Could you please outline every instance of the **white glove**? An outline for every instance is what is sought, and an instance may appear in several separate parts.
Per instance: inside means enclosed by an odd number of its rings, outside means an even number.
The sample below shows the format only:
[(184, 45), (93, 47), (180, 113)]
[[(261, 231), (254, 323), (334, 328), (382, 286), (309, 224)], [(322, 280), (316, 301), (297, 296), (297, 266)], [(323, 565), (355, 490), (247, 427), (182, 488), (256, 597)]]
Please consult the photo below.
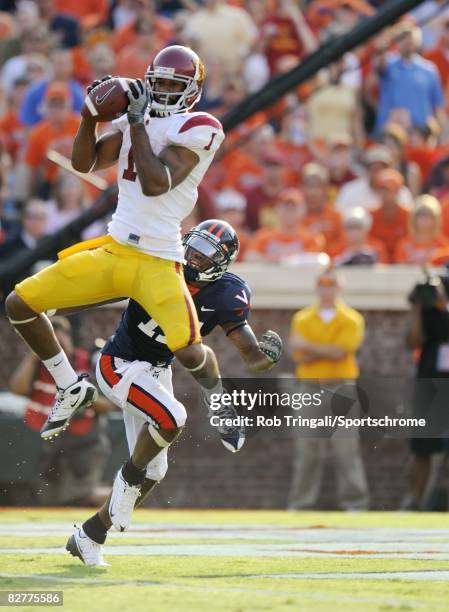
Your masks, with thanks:
[(283, 348), (283, 343), (281, 338), (276, 332), (271, 330), (267, 330), (262, 336), (262, 338), (259, 342), (259, 348), (273, 364), (277, 363), (280, 359), (282, 354)]
[(130, 124), (143, 123), (145, 114), (149, 101), (149, 96), (147, 88), (141, 79), (137, 79), (129, 84), (129, 90), (127, 94), (129, 100), (129, 104), (127, 112), (128, 120)]

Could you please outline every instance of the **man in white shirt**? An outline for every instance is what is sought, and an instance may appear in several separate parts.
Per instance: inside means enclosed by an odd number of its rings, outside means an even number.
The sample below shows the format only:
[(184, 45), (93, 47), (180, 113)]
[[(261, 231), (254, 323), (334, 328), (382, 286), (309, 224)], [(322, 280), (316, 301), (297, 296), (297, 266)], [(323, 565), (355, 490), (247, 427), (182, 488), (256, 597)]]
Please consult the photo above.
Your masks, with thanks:
[[(390, 153), (384, 146), (372, 146), (365, 154), (364, 161), (366, 172), (364, 175), (345, 184), (341, 189), (337, 196), (335, 203), (336, 207), (343, 213), (356, 206), (360, 206), (366, 210), (372, 210), (378, 206), (379, 196), (376, 190), (375, 182), (378, 172), (385, 168), (392, 167), (393, 161)], [(413, 202), (412, 196), (407, 186), (402, 186), (399, 192), (398, 200), (401, 205), (408, 209), (412, 208)]]

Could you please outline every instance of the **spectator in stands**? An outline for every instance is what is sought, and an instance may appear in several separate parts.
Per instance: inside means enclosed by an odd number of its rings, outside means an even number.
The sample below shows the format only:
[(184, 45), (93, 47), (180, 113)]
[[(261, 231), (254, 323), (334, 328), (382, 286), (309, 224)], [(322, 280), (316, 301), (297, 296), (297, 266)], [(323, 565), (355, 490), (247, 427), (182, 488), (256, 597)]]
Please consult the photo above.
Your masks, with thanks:
[(17, 78), (26, 77), (27, 73), (28, 62), (36, 55), (47, 55), (49, 46), (49, 35), (46, 28), (43, 24), (39, 24), (30, 29), (23, 31), (20, 38), (20, 50), (17, 55), (14, 55), (3, 64), (1, 72), (1, 81), (3, 88), (6, 92), (10, 91), (14, 82)]
[(64, 48), (72, 48), (78, 46), (81, 40), (80, 33), (80, 26), (78, 18), (57, 10), (55, 4), (55, 0), (38, 0), (39, 15), (41, 20), (46, 24), (49, 30), (56, 38), (55, 42), (56, 46)]
[[(302, 199), (299, 192), (294, 189), (286, 189), (277, 196), (274, 210), (278, 220), (278, 227), (274, 229), (259, 229), (252, 237), (246, 256), (246, 261), (255, 261), (277, 263), (295, 258), (300, 261), (303, 254), (319, 252), (323, 248), (324, 241), (322, 236), (313, 234), (302, 226), (301, 219), (301, 209)], [(302, 259), (308, 260), (308, 257)]]
[[(86, 57), (89, 69), (89, 74), (85, 76), (85, 80), (86, 84), (90, 84), (95, 80), (100, 79), (109, 74), (119, 74), (118, 70), (116, 70), (116, 56), (111, 46), (105, 42), (100, 42), (93, 45), (86, 50)], [(138, 77), (141, 78), (142, 74)]]
[(422, 195), (416, 199), (415, 206), (410, 218), (410, 228), (409, 235), (400, 240), (396, 247), (394, 259), (395, 263), (413, 264), (420, 265), (430, 263), (436, 255), (440, 249), (449, 250), (449, 239), (441, 234), (441, 206), (437, 199), (430, 195)]
[[(36, 199), (30, 199), (26, 205), (21, 218), (20, 229), (17, 234), (8, 235), (4, 241), (0, 243), (0, 261), (6, 261), (18, 254), (23, 253), (34, 248), (42, 237), (46, 235), (46, 230), (48, 218), (47, 210), (44, 202)], [(33, 270), (27, 269), (21, 273), (20, 277), (14, 279), (14, 281), (2, 279), (0, 287), (0, 304), (4, 299), (13, 288), (15, 283), (32, 274)]]
[(38, 194), (42, 197), (48, 197), (49, 189), (56, 178), (58, 173), (58, 167), (53, 163), (47, 160), (47, 152), (53, 149), (70, 158), (74, 136), (76, 135), (80, 120), (80, 116), (71, 111), (72, 102), (69, 85), (63, 82), (53, 82), (45, 91), (45, 106), (44, 111), (48, 118), (38, 124), (30, 130), (27, 144), (23, 155), (23, 159), (17, 170), (15, 185), (15, 200), (22, 201), (28, 198), (30, 194)]
[(255, 230), (261, 227), (273, 227), (276, 223), (276, 216), (274, 211), (274, 207), (280, 192), (285, 187), (285, 183), (284, 179), (285, 175), (284, 160), (283, 156), (277, 152), (267, 152), (262, 159), (262, 174), (260, 184), (246, 191), (247, 202), (246, 217), (246, 225), (248, 229)]
[(326, 165), (329, 172), (329, 188), (328, 197), (330, 202), (333, 203), (340, 189), (346, 184), (358, 178), (353, 168), (352, 152), (353, 142), (351, 138), (346, 135), (337, 133), (329, 137), (327, 144), (327, 152), (322, 158), (324, 165)]
[(429, 118), (433, 116), (439, 121), (441, 127), (446, 126), (446, 118), (444, 97), (441, 84), (441, 80), (435, 65), (425, 59), (418, 53), (421, 43), (421, 32), (417, 26), (402, 21), (395, 30), (398, 53), (390, 56), (385, 53), (380, 54), (377, 60), (377, 68), (379, 76), (380, 96), (375, 130), (379, 133), (390, 119), (391, 112), (396, 109), (406, 109), (409, 114), (411, 126), (424, 126)]
[[(449, 339), (449, 302), (445, 284), (441, 282), (436, 288), (435, 297), (432, 305), (424, 304), (418, 299), (413, 299), (411, 306), (411, 317), (407, 333), (407, 342), (410, 349), (418, 352), (418, 359), (416, 367), (416, 380), (414, 385), (412, 402), (414, 417), (431, 419), (434, 430), (437, 423), (446, 421), (442, 415), (447, 414), (447, 381), (443, 380), (439, 384), (439, 379), (447, 379), (449, 375), (448, 345)], [(401, 505), (402, 510), (436, 510), (432, 493), (430, 489), (435, 471), (448, 449), (448, 440), (441, 437), (431, 438), (411, 438), (412, 459), (408, 492)], [(440, 509), (447, 509), (447, 492), (445, 492), (445, 507)]]
[[(33, 501), (39, 505), (96, 505), (98, 498), (97, 488), (101, 481), (111, 446), (108, 438), (104, 420), (98, 417), (112, 410), (112, 405), (101, 395), (88, 409), (81, 413), (77, 413), (63, 436), (42, 444), (41, 457), (35, 471), (36, 477), (33, 486)], [(10, 389), (13, 393), (26, 396), (30, 399), (24, 418), (26, 426), (36, 432), (36, 438), (40, 440), (39, 432), (51, 409), (56, 388), (53, 381), (34, 353), (30, 352), (21, 362), (11, 380)], [(74, 347), (70, 322), (65, 317), (53, 317), (52, 322), (57, 338), (75, 369), (79, 373), (91, 370), (88, 352)]]
[[(317, 303), (296, 312), (292, 319), (290, 341), (292, 356), (296, 366), (296, 377), (302, 381), (312, 379), (319, 382), (317, 389), (325, 389), (331, 394), (344, 387), (351, 395), (351, 401), (356, 399), (355, 388), (351, 388), (351, 383), (359, 377), (359, 370), (355, 355), (363, 340), (364, 332), (364, 319), (360, 313), (346, 305), (339, 299), (340, 281), (335, 270), (327, 269), (318, 277), (316, 287)], [(331, 450), (335, 473), (339, 506), (342, 510), (368, 510), (369, 493), (357, 434), (343, 438), (331, 433), (330, 437), (315, 438), (297, 437), (288, 506), (290, 510), (312, 509), (318, 500), (322, 483), (327, 451)], [(317, 409), (311, 408), (311, 418)]]
[[(62, 171), (53, 186), (51, 194), (53, 198), (46, 202), (48, 214), (48, 219), (46, 233), (50, 234), (55, 232), (63, 227), (76, 218), (85, 210), (88, 205), (84, 185), (82, 181), (72, 174)], [(106, 233), (106, 227), (105, 220), (101, 219), (88, 226), (82, 233), (82, 239), (86, 240)]]
[(344, 234), (342, 243), (336, 249), (335, 256), (333, 260), (334, 265), (338, 266), (343, 265), (372, 265), (378, 263), (388, 263), (388, 257), (386, 249), (382, 242), (373, 238), (369, 235), (371, 230), (372, 222), (370, 213), (361, 207), (356, 207), (345, 211), (343, 219)]
[(405, 182), (411, 193), (415, 198), (421, 191), (422, 181), (420, 168), (416, 162), (406, 159), (407, 132), (398, 124), (389, 123), (385, 125), (384, 129), (380, 136), (379, 140), (390, 152), (392, 159), (392, 166), (403, 175)]
[(31, 199), (26, 205), (23, 214), (21, 231), (16, 235), (8, 237), (7, 240), (0, 245), (0, 259), (7, 259), (19, 252), (31, 249), (35, 247), (39, 239), (43, 237), (46, 233), (48, 217), (48, 212), (44, 202), (37, 199)]
[(232, 6), (223, 0), (205, 0), (205, 6), (188, 16), (186, 24), (186, 34), (192, 45), (205, 62), (212, 56), (220, 58), (230, 72), (237, 71), (241, 68), (243, 62), (257, 39), (257, 29), (247, 10), (236, 6)]
[(156, 13), (155, 0), (131, 0), (131, 8), (133, 15), (132, 20), (117, 29), (114, 33), (112, 40), (112, 44), (116, 53), (126, 46), (134, 42), (138, 36), (137, 29), (138, 24), (144, 24), (150, 28), (154, 33), (154, 47), (161, 48), (168, 44), (172, 37), (173, 33), (172, 24), (170, 20)]
[(300, 223), (314, 235), (323, 234), (325, 241), (324, 250), (328, 255), (332, 256), (343, 240), (343, 230), (341, 216), (339, 212), (329, 205), (328, 199), (329, 183), (329, 174), (326, 168), (315, 163), (309, 163), (303, 169), (302, 188), (304, 212)]
[(7, 103), (8, 107), (6, 111), (0, 118), (0, 137), (5, 150), (9, 155), (13, 164), (17, 161), (19, 151), (25, 144), (26, 136), (25, 127), (20, 120), (18, 112), (19, 109), (29, 83), (27, 79), (22, 77), (14, 81), (13, 87), (8, 97)]
[(443, 89), (446, 93), (449, 82), (449, 15), (446, 15), (444, 20), (440, 29), (440, 34), (438, 42), (435, 47), (426, 53), (425, 54), (425, 58), (434, 64), (438, 69)]
[(304, 165), (312, 160), (312, 154), (307, 141), (307, 131), (306, 127), (307, 121), (306, 106), (297, 103), (296, 108), (292, 108), (289, 112), (282, 117), (280, 123), (280, 132), (278, 136), (277, 143), (280, 149), (285, 157), (288, 168), (296, 173), (297, 181), (301, 179), (301, 169)]
[(396, 170), (388, 168), (378, 173), (376, 177), (376, 184), (379, 195), (380, 205), (371, 211), (372, 218), (371, 237), (382, 242), (387, 252), (389, 264), (395, 262), (395, 250), (399, 241), (408, 234), (410, 212), (399, 203), (399, 193), (404, 184), (404, 180), (401, 174)]
[(66, 83), (70, 93), (71, 108), (75, 112), (80, 112), (84, 101), (85, 93), (78, 82), (72, 78), (73, 72), (73, 59), (70, 50), (64, 49), (55, 49), (51, 55), (52, 77), (34, 84), (28, 91), (23, 100), (20, 112), (20, 118), (23, 124), (27, 126), (32, 127), (44, 118), (43, 111), (45, 98), (49, 87), (53, 81)]
[[(243, 192), (247, 192), (261, 183), (265, 165), (280, 160), (285, 163), (285, 158), (275, 146), (275, 136), (274, 131), (271, 126), (265, 125), (244, 138), (239, 144), (238, 140), (223, 157), (221, 165), (223, 173), (220, 186), (235, 189)], [(284, 175), (288, 172), (285, 170)]]
[(343, 79), (344, 65), (344, 58), (330, 65), (327, 71), (320, 72), (320, 85), (315, 92), (311, 94), (307, 102), (308, 120), (308, 133), (310, 141), (325, 143), (331, 134), (340, 133), (351, 139), (358, 148), (362, 149), (364, 137), (359, 90), (348, 83)]
[[(355, 205), (361, 206), (367, 210), (371, 210), (377, 206), (379, 202), (379, 196), (376, 185), (376, 177), (381, 170), (392, 167), (393, 161), (391, 154), (384, 146), (373, 146), (368, 149), (364, 156), (364, 164), (366, 169), (366, 173), (360, 177), (343, 185), (337, 196), (335, 203), (337, 208), (342, 212), (346, 209), (351, 208)], [(398, 198), (399, 203), (407, 208), (411, 208), (413, 204), (413, 198), (408, 188), (403, 185), (399, 191)]]
[(240, 192), (230, 189), (226, 189), (217, 193), (216, 198), (217, 217), (227, 222), (236, 230), (240, 245), (238, 257), (238, 261), (245, 259), (245, 255), (251, 240), (249, 233), (244, 228), (246, 204), (247, 205), (245, 196)]
[(274, 11), (268, 13), (259, 26), (260, 48), (265, 55), (272, 75), (276, 72), (276, 65), (283, 56), (290, 55), (295, 56), (298, 62), (306, 55), (310, 54), (316, 50), (318, 46), (317, 40), (297, 4), (294, 0), (275, 0), (274, 5)]

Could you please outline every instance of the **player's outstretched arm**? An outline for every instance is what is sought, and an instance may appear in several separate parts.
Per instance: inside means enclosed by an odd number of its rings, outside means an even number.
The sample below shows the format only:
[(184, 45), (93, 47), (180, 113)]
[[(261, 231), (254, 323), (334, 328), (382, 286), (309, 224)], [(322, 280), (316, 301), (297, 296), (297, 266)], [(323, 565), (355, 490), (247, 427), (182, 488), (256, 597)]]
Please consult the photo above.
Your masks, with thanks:
[(253, 372), (262, 372), (271, 369), (280, 359), (282, 352), (282, 341), (276, 332), (268, 331), (262, 336), (262, 340), (259, 342), (250, 325), (246, 323), (243, 325), (237, 325), (233, 323), (222, 324), (222, 327), (232, 344), (236, 347), (249, 370)]

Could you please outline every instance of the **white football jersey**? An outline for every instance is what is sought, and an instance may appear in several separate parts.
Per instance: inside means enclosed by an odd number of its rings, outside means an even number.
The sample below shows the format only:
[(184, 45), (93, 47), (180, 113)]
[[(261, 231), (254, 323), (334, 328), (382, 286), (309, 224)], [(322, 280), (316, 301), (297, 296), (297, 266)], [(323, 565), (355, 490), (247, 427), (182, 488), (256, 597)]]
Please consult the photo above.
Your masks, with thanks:
[(183, 261), (183, 249), (181, 240), (180, 223), (194, 208), (197, 198), (197, 189), (215, 154), (224, 139), (224, 134), (220, 122), (207, 113), (189, 112), (161, 118), (148, 116), (145, 121), (145, 127), (154, 154), (158, 156), (165, 147), (172, 145), (182, 146), (193, 150), (198, 156), (200, 160), (184, 181), (164, 194), (150, 197), (143, 194), (134, 163), (131, 146), (130, 129), (126, 114), (112, 123), (124, 134), (118, 162), (118, 184), (119, 190), (117, 207), (108, 226), (108, 232), (114, 239), (123, 244), (127, 244), (155, 256), (176, 261)]

